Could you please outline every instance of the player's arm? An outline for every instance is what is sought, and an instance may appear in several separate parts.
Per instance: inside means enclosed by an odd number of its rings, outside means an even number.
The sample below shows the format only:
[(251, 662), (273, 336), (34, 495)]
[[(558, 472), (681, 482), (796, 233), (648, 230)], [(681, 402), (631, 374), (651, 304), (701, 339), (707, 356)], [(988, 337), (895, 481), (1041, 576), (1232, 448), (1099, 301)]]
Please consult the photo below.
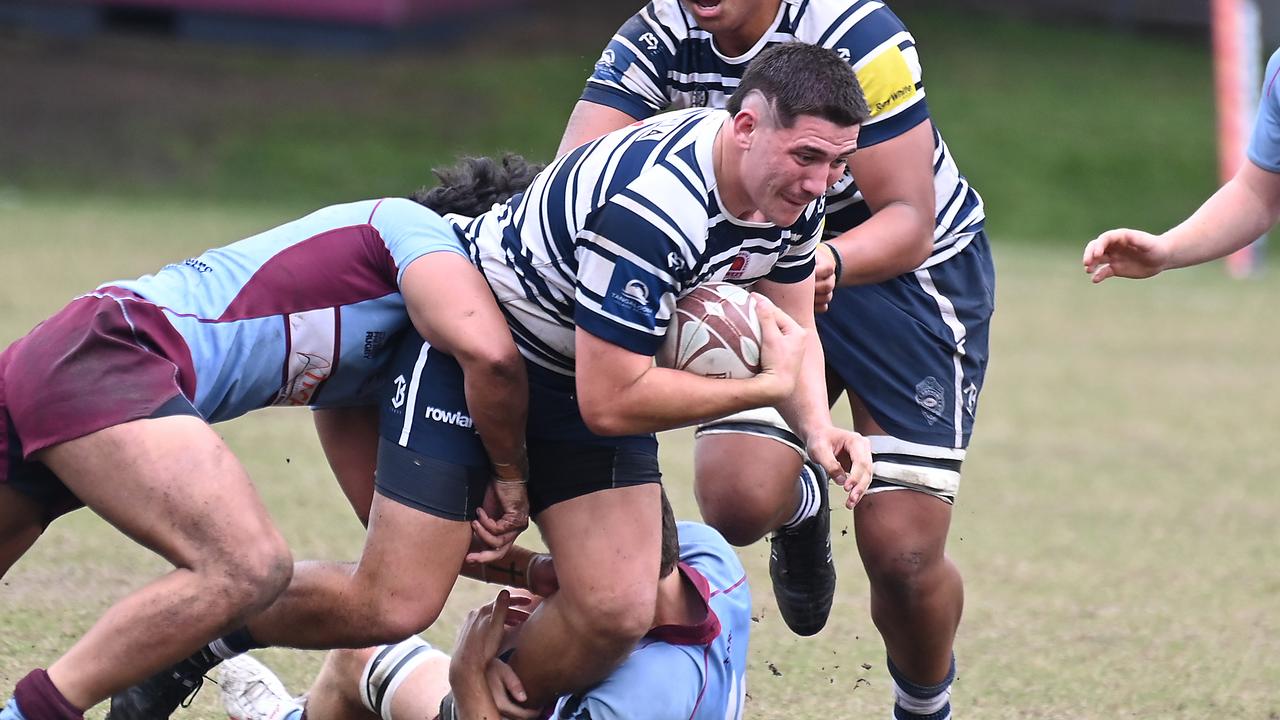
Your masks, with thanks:
[(748, 379), (720, 379), (654, 366), (652, 356), (634, 352), (596, 336), (581, 327), (576, 330), (576, 382), (579, 406), (585, 422), (594, 432), (604, 435), (623, 435), (651, 433), (694, 424), (751, 408), (774, 405), (792, 393), (806, 343), (805, 333), (786, 314), (774, 312), (767, 300), (759, 299), (757, 308), (762, 328), (762, 373)]
[(579, 100), (575, 105), (569, 119), (557, 153), (558, 157), (583, 144), (613, 131), (627, 126), (639, 119), (613, 107), (585, 100)]
[(527, 471), (525, 440), (528, 406), (528, 386), (525, 365), (488, 285), (466, 257), (452, 252), (436, 252), (412, 262), (405, 270), (400, 285), (412, 323), (430, 344), (455, 358), (463, 370), (467, 406), (492, 465), (493, 482), (491, 490), (499, 505), (497, 521), (483, 514), (476, 529), (478, 534), (487, 530), (489, 538), (498, 538), (495, 550), (502, 551), (528, 523), (528, 503), (523, 484)]
[(869, 444), (860, 434), (834, 427), (827, 402), (824, 354), (815, 328), (813, 305), (814, 280), (812, 275), (798, 283), (787, 283), (764, 280), (756, 281), (754, 289), (774, 302), (778, 308), (791, 315), (806, 332), (805, 352), (794, 392), (775, 407), (805, 444), (809, 458), (823, 466), (832, 480), (846, 489), (850, 494), (848, 503), (850, 507), (859, 500), (871, 480), (870, 468), (871, 462)]
[(820, 249), (817, 255), (819, 278), (829, 274), (835, 263), (830, 250), (840, 253), (842, 260), (842, 276), (836, 279), (837, 285), (855, 285), (881, 282), (912, 270), (927, 259), (932, 250), (935, 224), (935, 196), (933, 172), (933, 130), (931, 122), (926, 120), (902, 134), (858, 151), (850, 159), (850, 170), (872, 214), (868, 220), (828, 241), (831, 247)]
[(537, 552), (515, 544), (505, 556), (500, 559), (485, 563), (465, 562), (460, 573), (467, 577), (484, 582), (525, 589), (535, 594), (546, 597), (558, 590), (558, 582), (554, 567), (554, 563), (550, 554)]
[(1165, 270), (1190, 266), (1225, 256), (1248, 245), (1280, 221), (1280, 173), (1270, 172), (1247, 160), (1234, 177), (1205, 202), (1195, 213), (1177, 226), (1158, 236), (1132, 229), (1116, 229), (1104, 233), (1087, 245), (1083, 258), (1084, 267), (1096, 284), (1110, 277), (1147, 278)]

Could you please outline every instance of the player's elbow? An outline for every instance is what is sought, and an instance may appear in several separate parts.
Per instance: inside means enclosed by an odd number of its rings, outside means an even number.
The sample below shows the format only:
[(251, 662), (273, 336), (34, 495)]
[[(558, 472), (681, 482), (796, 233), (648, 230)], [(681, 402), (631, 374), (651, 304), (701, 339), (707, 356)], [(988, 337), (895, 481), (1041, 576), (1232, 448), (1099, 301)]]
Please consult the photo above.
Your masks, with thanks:
[(584, 422), (591, 432), (603, 436), (620, 436), (644, 432), (627, 413), (625, 406), (617, 400), (619, 399), (579, 394), (579, 408)]
[(523, 387), (527, 382), (524, 362), (515, 345), (509, 344), (490, 344), (472, 349), (468, 352), (458, 354), (457, 359), (465, 375), (482, 380), (487, 385), (494, 387)]

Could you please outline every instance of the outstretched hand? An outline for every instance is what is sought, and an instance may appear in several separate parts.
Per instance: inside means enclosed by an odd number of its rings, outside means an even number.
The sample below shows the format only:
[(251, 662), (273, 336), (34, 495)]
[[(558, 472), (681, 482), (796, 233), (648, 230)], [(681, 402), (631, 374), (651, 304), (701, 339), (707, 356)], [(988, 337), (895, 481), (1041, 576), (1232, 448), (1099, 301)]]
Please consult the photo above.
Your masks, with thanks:
[(1170, 251), (1162, 238), (1142, 231), (1127, 229), (1115, 229), (1104, 233), (1089, 243), (1084, 250), (1083, 261), (1085, 272), (1091, 275), (1092, 283), (1099, 283), (1110, 277), (1121, 277), (1139, 279), (1151, 277), (1169, 267)]

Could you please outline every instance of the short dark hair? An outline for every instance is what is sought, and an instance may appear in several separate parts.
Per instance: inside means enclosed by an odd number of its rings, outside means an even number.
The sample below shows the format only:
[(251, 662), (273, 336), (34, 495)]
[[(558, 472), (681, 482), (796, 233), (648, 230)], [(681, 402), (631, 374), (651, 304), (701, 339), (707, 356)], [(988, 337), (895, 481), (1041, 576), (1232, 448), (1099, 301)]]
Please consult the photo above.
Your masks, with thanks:
[(870, 115), (863, 91), (851, 66), (835, 51), (807, 43), (791, 42), (771, 46), (759, 54), (750, 64), (727, 104), (728, 111), (735, 116), (741, 109), (744, 101), (752, 92), (760, 92), (773, 108), (782, 127), (791, 127), (798, 116), (807, 115), (822, 118), (844, 128), (862, 124)]
[(662, 534), (661, 556), (659, 578), (664, 578), (675, 570), (680, 557), (679, 539), (674, 514), (664, 489), (661, 492)]
[(440, 214), (455, 213), (469, 217), (475, 217), (488, 211), (495, 204), (506, 202), (513, 196), (526, 190), (536, 176), (546, 166), (536, 163), (531, 163), (517, 153), (506, 153), (499, 159), (488, 157), (463, 157), (454, 166), (432, 169), (440, 184), (434, 187), (424, 187), (412, 194), (411, 199)]

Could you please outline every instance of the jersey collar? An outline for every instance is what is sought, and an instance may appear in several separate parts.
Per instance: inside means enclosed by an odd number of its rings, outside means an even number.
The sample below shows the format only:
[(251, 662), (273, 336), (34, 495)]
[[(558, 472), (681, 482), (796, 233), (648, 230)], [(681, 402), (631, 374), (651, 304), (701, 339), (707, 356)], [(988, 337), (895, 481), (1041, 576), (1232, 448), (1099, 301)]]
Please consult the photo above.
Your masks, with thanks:
[(706, 613), (701, 622), (691, 625), (666, 625), (653, 628), (644, 637), (674, 645), (705, 645), (716, 639), (720, 635), (721, 625), (719, 619), (709, 604), (710, 594), (710, 586), (706, 578), (692, 566), (679, 562), (678, 569), (698, 592), (704, 606)]

